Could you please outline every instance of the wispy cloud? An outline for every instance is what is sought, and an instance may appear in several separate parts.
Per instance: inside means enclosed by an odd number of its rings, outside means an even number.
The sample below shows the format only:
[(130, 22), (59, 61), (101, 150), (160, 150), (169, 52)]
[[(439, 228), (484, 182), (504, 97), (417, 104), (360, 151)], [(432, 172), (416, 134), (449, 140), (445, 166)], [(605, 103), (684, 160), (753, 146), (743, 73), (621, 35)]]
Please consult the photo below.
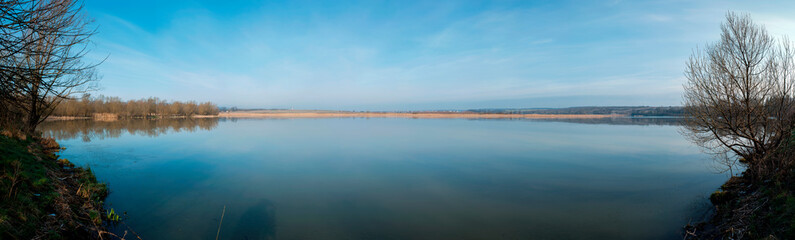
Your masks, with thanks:
[[(392, 5), (367, 2), (326, 4), (280, 3), (245, 4), (232, 8), (212, 2), (189, 4), (157, 2), (172, 11), (135, 14), (158, 14), (148, 18), (138, 18), (109, 4), (87, 5), (101, 27), (96, 38), (97, 48), (91, 58), (99, 59), (110, 56), (101, 67), (103, 94), (132, 98), (155, 96), (184, 100), (214, 101), (222, 105), (248, 107), (353, 108), (366, 105), (370, 108), (393, 108), (405, 103), (468, 103), (515, 99), (515, 104), (539, 107), (529, 99), (535, 97), (601, 96), (632, 97), (645, 105), (677, 105), (681, 91), (683, 63), (694, 47), (717, 38), (718, 25), (727, 10), (747, 10), (775, 34), (792, 33), (795, 19), (779, 6), (755, 6), (733, 1), (720, 10), (710, 3), (616, 1), (611, 4), (584, 3), (472, 2), (454, 4), (421, 2)], [(570, 102), (575, 105), (600, 105), (594, 102)], [(444, 106), (466, 107), (459, 104), (440, 104)]]

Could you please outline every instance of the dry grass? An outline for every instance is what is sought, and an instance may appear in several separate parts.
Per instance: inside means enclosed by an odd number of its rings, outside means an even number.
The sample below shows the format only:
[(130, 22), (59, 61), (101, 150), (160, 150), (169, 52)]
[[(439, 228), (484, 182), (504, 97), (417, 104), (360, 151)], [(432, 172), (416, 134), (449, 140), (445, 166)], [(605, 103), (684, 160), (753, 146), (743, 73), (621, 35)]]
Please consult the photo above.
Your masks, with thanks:
[(90, 117), (85, 117), (67, 116), (50, 116), (46, 118), (47, 121), (58, 120), (78, 120), (93, 119)]
[(117, 114), (111, 113), (94, 113), (93, 115), (93, 119), (97, 121), (115, 121), (119, 118)]

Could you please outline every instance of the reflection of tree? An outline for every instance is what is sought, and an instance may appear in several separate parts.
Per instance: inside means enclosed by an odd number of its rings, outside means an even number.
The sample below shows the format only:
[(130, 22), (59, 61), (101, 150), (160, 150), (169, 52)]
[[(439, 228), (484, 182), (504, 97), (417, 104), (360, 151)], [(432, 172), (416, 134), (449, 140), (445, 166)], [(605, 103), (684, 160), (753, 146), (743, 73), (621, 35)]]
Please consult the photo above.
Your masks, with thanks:
[[(134, 135), (142, 135), (154, 137), (163, 134), (186, 131), (191, 132), (199, 130), (211, 130), (217, 126), (219, 121), (229, 121), (236, 122), (238, 119), (198, 118), (166, 118), (162, 119), (123, 119), (111, 121), (78, 120), (46, 121), (37, 128), (46, 136), (62, 140), (80, 138), (87, 142), (94, 138), (118, 138), (125, 132)], [(528, 121), (551, 122), (563, 122), (587, 124), (630, 125), (661, 125), (678, 126), (682, 124), (682, 118), (596, 118), (592, 119), (480, 119), (476, 121)]]
[(63, 140), (74, 139), (79, 137), (87, 142), (94, 138), (103, 139), (107, 137), (112, 138), (118, 138), (125, 132), (134, 135), (143, 135), (153, 137), (168, 133), (185, 131), (192, 132), (199, 130), (210, 130), (218, 126), (218, 118), (179, 118), (177, 119), (122, 119), (115, 121), (72, 120), (60, 121), (49, 121), (42, 124), (38, 128), (45, 136), (54, 138), (58, 140)]

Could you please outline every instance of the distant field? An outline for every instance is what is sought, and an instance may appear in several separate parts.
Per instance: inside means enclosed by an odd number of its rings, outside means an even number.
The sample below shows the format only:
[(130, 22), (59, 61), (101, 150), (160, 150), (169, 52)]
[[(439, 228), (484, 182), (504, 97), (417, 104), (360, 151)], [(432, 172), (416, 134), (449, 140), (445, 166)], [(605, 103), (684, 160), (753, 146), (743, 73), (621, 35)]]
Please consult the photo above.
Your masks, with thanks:
[(318, 111), (296, 110), (256, 110), (254, 111), (244, 111), (222, 112), (217, 117), (236, 118), (451, 118), (474, 119), (513, 119), (517, 118), (530, 119), (572, 119), (595, 118), (602, 118), (619, 117), (625, 115), (609, 114), (518, 114), (496, 113), (458, 112), (357, 112), (335, 111)]

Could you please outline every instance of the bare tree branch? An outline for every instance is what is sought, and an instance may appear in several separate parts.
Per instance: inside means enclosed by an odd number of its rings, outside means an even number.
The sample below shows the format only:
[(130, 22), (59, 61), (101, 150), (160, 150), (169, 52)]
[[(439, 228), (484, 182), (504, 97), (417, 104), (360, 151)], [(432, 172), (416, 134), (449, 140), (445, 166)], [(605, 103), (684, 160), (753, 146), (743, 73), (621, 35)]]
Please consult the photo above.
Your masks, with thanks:
[(61, 101), (75, 94), (85, 93), (94, 89), (97, 76), (94, 68), (100, 63), (87, 63), (82, 61), (88, 52), (89, 38), (95, 33), (95, 29), (89, 27), (91, 20), (81, 14), (82, 6), (77, 0), (9, 0), (11, 1), (0, 1), (0, 99), (4, 106), (0, 115), (6, 124), (16, 122), (26, 133), (33, 133), (37, 125), (45, 119)]
[(748, 168), (760, 175), (767, 171), (776, 171), (793, 163), (786, 162), (768, 163), (768, 155), (777, 149), (788, 139), (795, 125), (795, 103), (793, 89), (793, 77), (795, 52), (787, 38), (778, 41), (769, 35), (763, 26), (755, 24), (749, 16), (730, 12), (726, 16), (726, 22), (721, 25), (721, 40), (707, 45), (702, 50), (696, 49), (687, 63), (685, 75), (689, 82), (685, 85), (684, 104), (689, 117), (685, 129), (691, 140), (708, 151), (722, 157), (722, 162), (735, 162), (724, 158), (725, 152), (732, 152), (746, 164)]

